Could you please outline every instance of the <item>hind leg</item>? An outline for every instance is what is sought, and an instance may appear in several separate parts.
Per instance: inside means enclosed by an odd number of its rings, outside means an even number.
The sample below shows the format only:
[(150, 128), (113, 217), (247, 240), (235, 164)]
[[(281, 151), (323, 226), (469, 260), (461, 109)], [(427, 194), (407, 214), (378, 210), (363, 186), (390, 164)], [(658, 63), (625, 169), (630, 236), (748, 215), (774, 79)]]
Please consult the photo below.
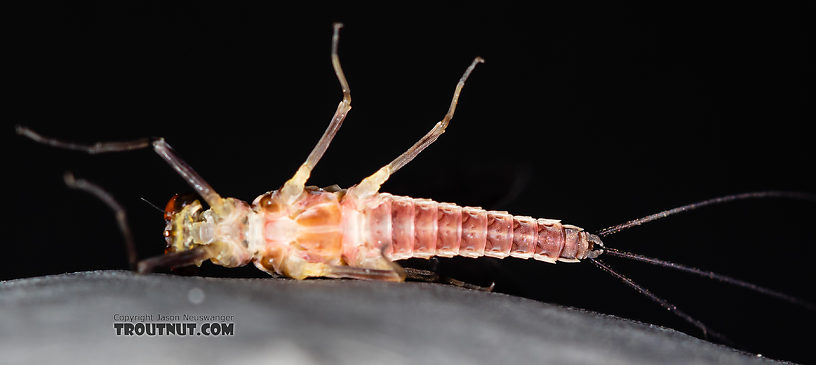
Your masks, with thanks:
[(490, 286), (485, 287), (448, 277), (439, 275), (435, 270), (429, 270), (406, 267), (402, 269), (406, 272), (406, 279), (411, 280), (447, 284), (468, 289), (491, 292), (496, 284), (492, 282)]

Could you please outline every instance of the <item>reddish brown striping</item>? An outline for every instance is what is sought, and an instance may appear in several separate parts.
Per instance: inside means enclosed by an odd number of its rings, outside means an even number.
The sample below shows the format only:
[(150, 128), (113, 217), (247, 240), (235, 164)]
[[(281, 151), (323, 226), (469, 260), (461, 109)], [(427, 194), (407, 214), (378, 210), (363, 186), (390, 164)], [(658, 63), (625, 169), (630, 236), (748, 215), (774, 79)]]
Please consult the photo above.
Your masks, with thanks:
[(382, 203), (367, 211), (368, 219), (368, 224), (367, 231), (369, 236), (366, 239), (366, 244), (378, 251), (385, 246), (385, 254), (390, 255), (393, 249), (391, 243), (392, 236), (391, 215), (391, 199), (382, 199)]
[(510, 256), (514, 257), (527, 259), (532, 257), (535, 247), (537, 239), (537, 224), (535, 219), (531, 217), (521, 216), (515, 216), (513, 219), (513, 241), (510, 253)]
[(462, 221), (462, 208), (454, 204), (448, 203), (438, 203), (438, 215), (437, 219), (438, 225), (438, 235), (436, 255), (442, 257), (452, 257), (458, 255), (461, 241)]
[(578, 246), (576, 253), (576, 259), (582, 259), (586, 258), (587, 253), (589, 250), (589, 243), (587, 237), (587, 233), (583, 231), (579, 231)]
[(588, 235), (580, 228), (570, 225), (562, 225), (558, 220), (540, 219), (524, 216), (513, 216), (507, 212), (489, 211), (474, 207), (463, 207), (450, 203), (439, 203), (432, 200), (389, 195), (384, 193), (380, 195), (379, 204), (366, 208), (367, 226), (367, 244), (372, 248), (384, 247), (389, 259), (398, 260), (409, 258), (451, 257), (458, 256), (474, 258), (484, 256), (499, 258), (512, 257), (537, 260), (552, 263), (559, 261), (572, 262), (585, 258), (589, 249)]
[(541, 261), (554, 262), (559, 258), (565, 245), (565, 233), (562, 225), (559, 221), (544, 219), (538, 219), (537, 223), (538, 227), (536, 247), (535, 249), (534, 258)]
[(459, 255), (474, 258), (484, 256), (487, 237), (487, 212), (480, 208), (468, 207), (464, 207), (462, 211), (462, 234)]
[(413, 251), (413, 257), (424, 258), (429, 258), (436, 255), (437, 238), (438, 234), (437, 215), (437, 202), (427, 199), (414, 199), (414, 223), (415, 237)]
[(513, 216), (505, 212), (488, 211), (487, 214), (487, 234), (484, 255), (489, 257), (504, 258), (510, 254), (513, 238)]
[(564, 227), (565, 235), (565, 244), (564, 248), (561, 253), (560, 258), (573, 259), (577, 258), (578, 253), (580, 244), (580, 230), (575, 227), (570, 226)]
[(415, 221), (414, 204), (413, 199), (405, 197), (395, 196), (391, 196), (391, 210), (392, 242), (393, 250), (390, 256), (391, 260), (397, 260), (411, 258), (414, 249), (415, 231), (414, 219)]

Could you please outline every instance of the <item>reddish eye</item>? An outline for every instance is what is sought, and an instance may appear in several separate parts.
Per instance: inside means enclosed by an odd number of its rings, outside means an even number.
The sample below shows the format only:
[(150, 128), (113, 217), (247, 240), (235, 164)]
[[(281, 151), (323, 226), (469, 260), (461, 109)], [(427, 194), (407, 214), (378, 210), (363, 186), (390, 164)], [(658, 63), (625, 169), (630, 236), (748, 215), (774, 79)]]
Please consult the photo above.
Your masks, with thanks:
[(173, 219), (174, 215), (181, 211), (184, 207), (192, 203), (197, 200), (197, 195), (190, 193), (186, 193), (182, 194), (177, 194), (172, 197), (168, 202), (165, 208), (164, 216), (165, 220), (169, 222)]

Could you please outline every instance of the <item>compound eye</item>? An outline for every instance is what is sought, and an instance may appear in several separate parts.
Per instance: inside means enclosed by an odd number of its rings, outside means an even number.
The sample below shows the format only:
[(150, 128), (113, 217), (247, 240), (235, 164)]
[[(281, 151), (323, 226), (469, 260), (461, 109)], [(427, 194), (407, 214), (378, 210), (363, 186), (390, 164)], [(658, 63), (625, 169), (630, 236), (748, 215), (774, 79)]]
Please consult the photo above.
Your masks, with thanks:
[(172, 197), (168, 202), (165, 208), (164, 217), (167, 222), (171, 221), (175, 215), (179, 212), (186, 206), (196, 201), (198, 197), (192, 193), (185, 193), (183, 194), (177, 194)]

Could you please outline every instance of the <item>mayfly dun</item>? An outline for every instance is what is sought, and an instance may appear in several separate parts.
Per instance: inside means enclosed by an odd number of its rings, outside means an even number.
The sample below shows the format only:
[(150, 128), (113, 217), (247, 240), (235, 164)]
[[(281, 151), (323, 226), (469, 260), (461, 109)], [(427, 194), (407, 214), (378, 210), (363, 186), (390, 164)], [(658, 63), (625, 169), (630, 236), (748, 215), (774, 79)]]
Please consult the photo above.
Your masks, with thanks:
[[(382, 184), (429, 146), (445, 131), (453, 117), (461, 91), (474, 69), (485, 60), (477, 56), (467, 67), (456, 85), (448, 111), (438, 123), (408, 150), (357, 184), (345, 189), (334, 186), (319, 188), (306, 185), (313, 169), (323, 156), (351, 108), (351, 92), (338, 57), (339, 24), (335, 24), (332, 40), (331, 63), (341, 86), (343, 96), (329, 125), (306, 160), (281, 188), (262, 194), (250, 203), (220, 195), (190, 166), (179, 158), (164, 138), (85, 145), (43, 136), (25, 127), (18, 127), (16, 132), (39, 143), (94, 154), (151, 148), (192, 187), (203, 202), (194, 196), (176, 195), (167, 203), (164, 214), (166, 225), (164, 233), (167, 246), (165, 255), (136, 261), (132, 240), (128, 238), (130, 264), (140, 272), (202, 264), (205, 260), (226, 267), (239, 267), (251, 263), (264, 272), (299, 279), (319, 277), (393, 281), (402, 281), (415, 272), (407, 271), (394, 261), (412, 258), (451, 257), (455, 256), (532, 259), (547, 263), (573, 263), (589, 261), (696, 327), (707, 336), (726, 341), (724, 337), (597, 259), (604, 254), (637, 260), (712, 278), (759, 292), (811, 309), (813, 305), (788, 295), (722, 275), (610, 248), (603, 243), (602, 238), (627, 228), (682, 212), (728, 201), (769, 197), (815, 200), (813, 196), (805, 193), (767, 191), (726, 196), (680, 207), (593, 233), (559, 220), (513, 215), (505, 211), (496, 211), (379, 192)], [(69, 176), (66, 180), (71, 186), (91, 192), (114, 207), (126, 237), (130, 237), (122, 208), (101, 187)]]

